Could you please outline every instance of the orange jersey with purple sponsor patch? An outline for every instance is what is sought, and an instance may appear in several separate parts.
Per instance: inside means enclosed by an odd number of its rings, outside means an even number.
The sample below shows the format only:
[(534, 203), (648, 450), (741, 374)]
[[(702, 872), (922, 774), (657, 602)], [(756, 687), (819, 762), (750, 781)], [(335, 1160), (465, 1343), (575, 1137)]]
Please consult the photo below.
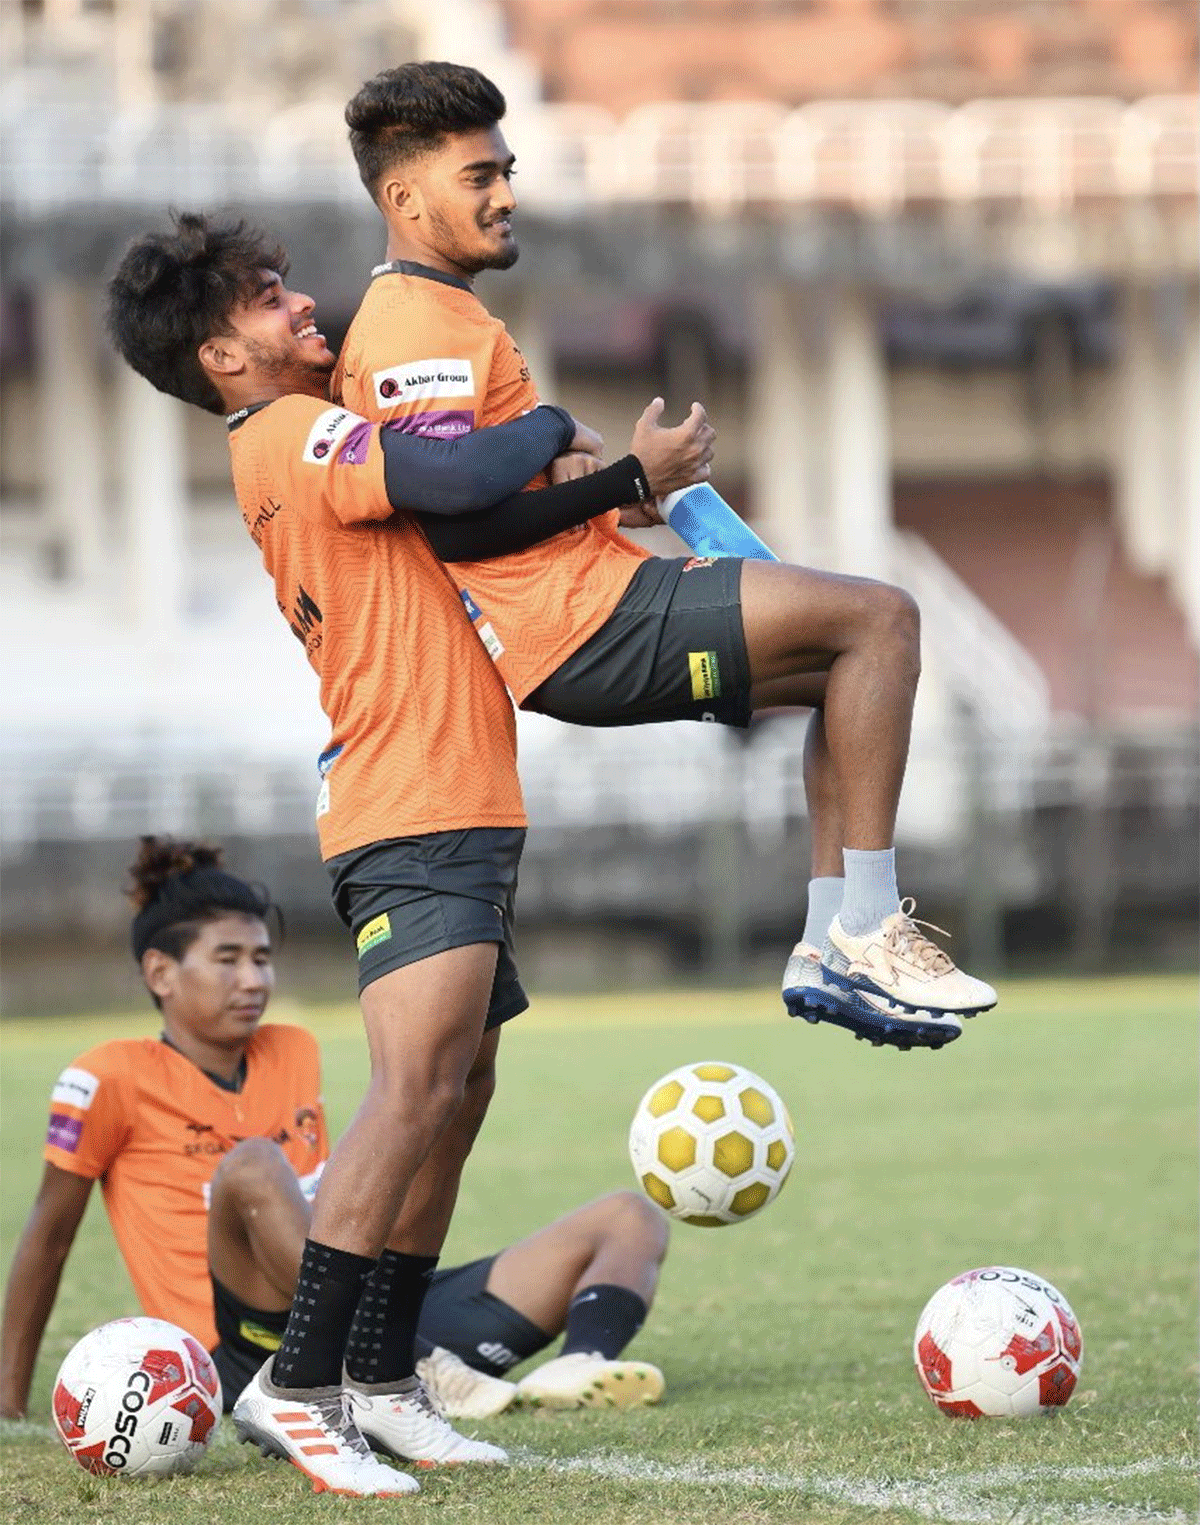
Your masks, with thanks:
[(312, 397), (291, 395), (254, 411), (231, 427), (230, 444), (235, 488), (245, 523), (275, 584), (276, 601), (320, 678), (321, 702), (332, 731), (322, 760), (316, 822), (324, 859), (384, 839), (471, 828), (524, 826), (525, 816), (516, 770), (515, 718), (504, 688), (473, 633), (455, 585), (410, 516), (392, 512), (387, 496), (378, 427), (352, 412)]
[(329, 1153), (321, 1096), (319, 1051), (311, 1033), (293, 1026), (269, 1023), (258, 1029), (247, 1045), (245, 1078), (239, 1092), (225, 1089), (174, 1048), (157, 1038), (113, 1040), (84, 1053), (62, 1072), (52, 1090), (44, 1158), (59, 1169), (101, 1183), (106, 1209), (139, 1302), (146, 1313), (179, 1324), (210, 1349), (217, 1343), (207, 1253), (207, 1217), (210, 1182), (224, 1155), (245, 1138), (270, 1138), (279, 1144), (299, 1177), (313, 1172)]
[[(348, 333), (334, 377), (332, 393), (353, 411), (418, 434), (443, 438), (510, 421), (537, 406), (538, 394), (522, 355), (502, 323), (488, 313), (464, 282), (402, 262), (375, 275)], [(517, 702), (521, 702), (608, 619), (647, 552), (619, 532), (619, 514), (614, 510), (524, 550), (486, 561), (452, 563), (448, 565), (479, 636)], [(530, 486), (546, 485), (541, 475)]]

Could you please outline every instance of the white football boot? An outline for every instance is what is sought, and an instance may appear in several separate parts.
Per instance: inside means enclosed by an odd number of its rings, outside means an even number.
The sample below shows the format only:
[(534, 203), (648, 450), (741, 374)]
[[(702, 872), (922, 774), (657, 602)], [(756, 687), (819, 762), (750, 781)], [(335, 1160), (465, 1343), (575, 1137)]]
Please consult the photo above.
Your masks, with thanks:
[(508, 1454), (498, 1446), (461, 1435), (448, 1423), (419, 1377), (414, 1376), (396, 1384), (359, 1384), (347, 1380), (344, 1386), (348, 1412), (371, 1447), (424, 1467), (472, 1463), (507, 1464)]
[(240, 1395), (231, 1414), (239, 1441), (256, 1445), (263, 1455), (289, 1461), (311, 1480), (314, 1491), (353, 1497), (396, 1497), (420, 1491), (416, 1479), (377, 1460), (349, 1415), (342, 1388), (284, 1389), (276, 1387), (269, 1374), (273, 1356)]
[(924, 1016), (935, 1019), (950, 1014), (969, 1017), (996, 1005), (997, 992), (989, 985), (960, 971), (946, 953), (930, 940), (912, 915), (916, 902), (906, 898), (899, 911), (885, 918), (879, 928), (859, 937), (845, 932), (838, 917), (833, 918), (822, 952), (822, 974), (825, 982), (857, 995), (876, 1008), (902, 1020)]
[(662, 1371), (647, 1362), (608, 1359), (597, 1353), (574, 1352), (550, 1360), (526, 1375), (517, 1385), (518, 1400), (523, 1404), (555, 1409), (600, 1408), (624, 1409), (657, 1402), (666, 1388)]
[(417, 1361), (416, 1371), (434, 1401), (449, 1419), (486, 1419), (502, 1412), (511, 1405), (518, 1389), (515, 1383), (476, 1370), (454, 1353), (436, 1345), (427, 1356)]
[(789, 1014), (812, 1023), (824, 1021), (840, 1026), (876, 1047), (886, 1045), (906, 1050), (916, 1047), (938, 1049), (961, 1035), (963, 1025), (957, 1016), (946, 1014), (927, 1015), (918, 1018), (873, 1004), (870, 998), (827, 977), (822, 965), (822, 951), (812, 945), (801, 942), (796, 944), (788, 961), (782, 984), (782, 996)]

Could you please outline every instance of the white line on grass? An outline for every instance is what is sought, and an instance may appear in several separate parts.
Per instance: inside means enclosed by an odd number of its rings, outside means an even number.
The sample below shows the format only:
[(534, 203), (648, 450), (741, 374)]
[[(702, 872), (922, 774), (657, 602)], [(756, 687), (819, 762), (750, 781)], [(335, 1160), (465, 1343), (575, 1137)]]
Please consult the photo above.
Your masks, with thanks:
[(1156, 1456), (1120, 1466), (997, 1467), (975, 1472), (906, 1479), (854, 1478), (810, 1472), (786, 1473), (755, 1467), (719, 1468), (698, 1464), (669, 1464), (607, 1450), (572, 1458), (549, 1457), (520, 1447), (508, 1448), (515, 1464), (567, 1474), (586, 1474), (622, 1482), (740, 1488), (793, 1493), (839, 1504), (881, 1509), (906, 1508), (925, 1518), (965, 1525), (1065, 1525), (1136, 1525), (1157, 1520), (1169, 1525), (1188, 1525), (1188, 1516), (1177, 1510), (1153, 1513), (1104, 1501), (1028, 1503), (1023, 1498), (1039, 1484), (1071, 1483), (1097, 1486), (1187, 1469), (1185, 1462)]

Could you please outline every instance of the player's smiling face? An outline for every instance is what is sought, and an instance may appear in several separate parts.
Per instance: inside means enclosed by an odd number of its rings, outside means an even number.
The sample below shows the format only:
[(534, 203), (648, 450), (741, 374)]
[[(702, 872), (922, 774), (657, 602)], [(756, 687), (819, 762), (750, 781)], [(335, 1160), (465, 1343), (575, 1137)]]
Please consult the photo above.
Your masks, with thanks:
[(160, 953), (146, 976), (151, 990), (159, 999), (169, 1037), (173, 1029), (196, 1041), (219, 1048), (237, 1048), (252, 1036), (264, 1013), (275, 983), (268, 929), (259, 918), (232, 913), (202, 924), (195, 938), (178, 961)]
[(233, 308), (229, 319), (231, 333), (207, 344), (204, 348), (217, 347), (239, 368), (242, 381), (264, 398), (294, 392), (323, 396), (336, 359), (314, 319), (315, 303), (308, 295), (288, 289), (277, 272), (262, 270), (259, 290)]
[(417, 215), (409, 232), (422, 246), (425, 261), (449, 272), (471, 276), (484, 269), (510, 269), (520, 252), (512, 230), (512, 219), (517, 203), (511, 184), (515, 161), (498, 126), (450, 135), (441, 147), (425, 155), (404, 171)]

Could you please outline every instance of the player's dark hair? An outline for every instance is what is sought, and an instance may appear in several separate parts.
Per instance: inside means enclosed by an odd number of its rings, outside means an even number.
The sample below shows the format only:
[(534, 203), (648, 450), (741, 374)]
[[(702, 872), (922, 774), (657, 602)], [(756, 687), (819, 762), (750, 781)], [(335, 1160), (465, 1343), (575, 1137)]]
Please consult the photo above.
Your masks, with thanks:
[(225, 405), (199, 360), (198, 350), (208, 339), (230, 334), (232, 309), (260, 291), (263, 269), (286, 275), (289, 263), (282, 248), (242, 221), (218, 222), (198, 213), (172, 213), (173, 231), (143, 235), (126, 252), (108, 286), (106, 323), (112, 342), (128, 364), (161, 391), (215, 413), (225, 413)]
[(128, 894), (136, 909), (131, 928), (131, 949), (137, 962), (149, 948), (158, 949), (177, 961), (184, 956), (206, 923), (232, 913), (265, 920), (274, 907), (265, 889), (240, 879), (222, 868), (222, 850), (212, 845), (149, 835), (142, 837), (139, 855), (131, 867)]
[(500, 90), (477, 69), (445, 61), (412, 62), (384, 71), (365, 83), (346, 106), (345, 119), (350, 130), (350, 143), (362, 181), (373, 198), (384, 171), (439, 147), (450, 134), (495, 126), (506, 114), (506, 101)]

